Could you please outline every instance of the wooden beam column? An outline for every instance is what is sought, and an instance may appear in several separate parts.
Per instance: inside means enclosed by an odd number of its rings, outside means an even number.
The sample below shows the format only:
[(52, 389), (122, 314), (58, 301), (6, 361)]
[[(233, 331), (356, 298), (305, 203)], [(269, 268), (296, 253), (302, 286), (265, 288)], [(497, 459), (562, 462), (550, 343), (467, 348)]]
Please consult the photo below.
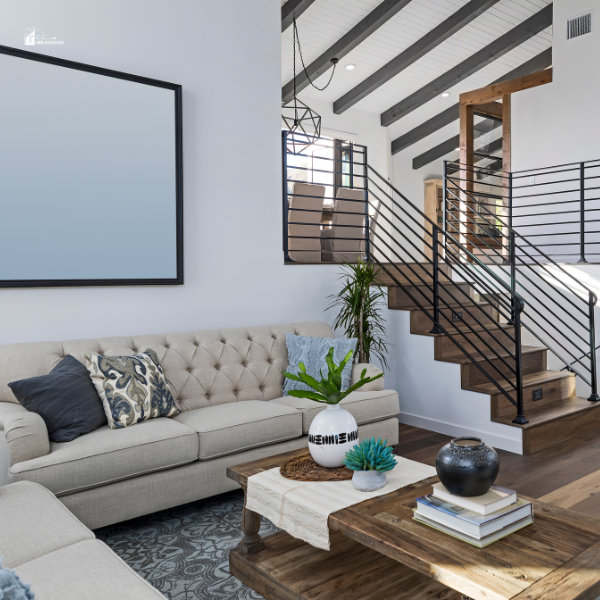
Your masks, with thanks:
[(473, 174), (468, 166), (474, 164), (474, 109), (473, 105), (461, 103), (459, 112), (460, 118), (460, 186), (462, 191), (460, 195), (460, 219), (461, 223), (460, 227), (461, 231), (460, 242), (465, 245), (465, 237), (467, 250), (473, 252), (474, 247), (473, 242), (474, 234), (468, 233), (467, 227), (473, 230), (473, 224), (470, 219), (474, 220), (473, 209), (473, 203), (467, 195), (473, 193)]

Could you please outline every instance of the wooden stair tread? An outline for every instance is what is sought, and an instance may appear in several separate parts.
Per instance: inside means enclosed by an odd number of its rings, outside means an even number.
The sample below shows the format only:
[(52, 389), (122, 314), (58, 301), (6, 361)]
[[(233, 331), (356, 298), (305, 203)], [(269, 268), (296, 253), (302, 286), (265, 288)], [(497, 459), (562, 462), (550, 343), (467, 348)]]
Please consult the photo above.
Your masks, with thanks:
[[(490, 351), (473, 353), (472, 355), (476, 362), (483, 362), (490, 360), (496, 359), (499, 357), (506, 358), (510, 355), (505, 351), (500, 349), (495, 353)], [(462, 364), (467, 364), (472, 362), (469, 358), (464, 355), (457, 347), (454, 353), (450, 353), (443, 358), (441, 362), (448, 362)], [(522, 346), (522, 353), (523, 355), (540, 351), (546, 350), (548, 349), (544, 347), (526, 346)]]
[[(553, 381), (574, 377), (574, 373), (548, 370), (530, 374), (523, 375), (523, 384), (524, 388)], [(497, 386), (490, 382), (468, 386), (469, 390), (491, 395), (499, 393)], [(506, 380), (497, 382), (501, 387), (508, 391), (513, 389)], [(514, 385), (516, 382), (516, 378), (511, 377), (510, 380)]]
[[(449, 309), (455, 309), (459, 310), (465, 307), (460, 304), (452, 303), (444, 304), (446, 303), (440, 302), (440, 310)], [(492, 303), (484, 301), (478, 302), (473, 300), (469, 303), (468, 307), (479, 307), (494, 306)], [(394, 310), (417, 311), (421, 310), (419, 307), (416, 306), (412, 307), (408, 307), (400, 309), (392, 309)], [(434, 309), (430, 306), (430, 312)]]
[(574, 396), (553, 404), (540, 407), (535, 407), (528, 410), (525, 415), (529, 422), (523, 425), (513, 423), (514, 416), (493, 418), (494, 422), (501, 423), (527, 430), (565, 417), (582, 413), (596, 409), (600, 409), (600, 403), (593, 403), (582, 397)]
[[(470, 334), (484, 332), (484, 333), (496, 330), (510, 330), (515, 328), (511, 325), (508, 325), (495, 322), (482, 326), (474, 325), (470, 327), (459, 327), (453, 326), (448, 337), (458, 337), (459, 339), (465, 340), (461, 333)], [(414, 335), (422, 335), (432, 337), (443, 337), (447, 335), (443, 333), (438, 334), (427, 332), (419, 332)], [(441, 324), (444, 328), (448, 329), (450, 326), (442, 322)]]

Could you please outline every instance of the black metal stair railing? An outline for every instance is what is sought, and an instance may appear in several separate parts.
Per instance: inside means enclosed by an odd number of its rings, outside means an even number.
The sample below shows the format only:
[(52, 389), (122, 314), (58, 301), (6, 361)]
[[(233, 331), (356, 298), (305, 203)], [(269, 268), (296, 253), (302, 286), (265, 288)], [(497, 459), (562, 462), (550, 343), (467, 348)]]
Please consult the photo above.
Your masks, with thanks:
[[(568, 344), (561, 355), (563, 338), (557, 335), (539, 336), (539, 329), (548, 322), (548, 314), (560, 320), (565, 316), (553, 306), (547, 314), (529, 305), (537, 300), (522, 286), (521, 264), (528, 251), (522, 239), (513, 235), (513, 249), (498, 233), (493, 241), (481, 228), (506, 234), (510, 230), (496, 221), (483, 208), (476, 223), (471, 223), (472, 214), (459, 215), (463, 224), (435, 223), (388, 181), (367, 163), (367, 148), (356, 144), (322, 139), (315, 143), (300, 134), (283, 133), (283, 251), (286, 264), (350, 262), (360, 259), (372, 261), (389, 277), (388, 284), (396, 286), (432, 323), (431, 333), (445, 335), (516, 409), (515, 423), (525, 424), (523, 389), (522, 329), (528, 331), (561, 359), (571, 357), (576, 365), (563, 362), (595, 390), (595, 367), (587, 364), (585, 356), (577, 357), (577, 350)], [(533, 285), (546, 293), (552, 277), (541, 278), (528, 273)], [(492, 265), (478, 250), (485, 245), (499, 260)], [(564, 286), (556, 291), (578, 311), (582, 308), (563, 292)], [(444, 209), (451, 209), (452, 196), (446, 188)], [(573, 328), (573, 338), (580, 332), (579, 326), (565, 322), (564, 329)], [(594, 335), (593, 323), (589, 322), (589, 313), (583, 312), (588, 321), (590, 335)], [(514, 276), (512, 280), (502, 267), (510, 267)], [(497, 323), (489, 314), (497, 310)], [(447, 275), (446, 265), (452, 268), (452, 275)], [(308, 188), (297, 187), (300, 183), (309, 184)]]
[[(462, 241), (473, 251), (480, 254), (495, 270), (504, 272), (513, 291), (518, 291), (527, 301), (527, 309), (522, 316), (523, 326), (571, 371), (581, 378), (591, 388), (590, 401), (598, 401), (595, 344), (595, 321), (594, 314), (597, 297), (595, 293), (521, 233), (514, 227), (514, 174), (457, 163), (446, 163), (444, 178), (445, 215), (444, 224), (451, 237)], [(472, 270), (478, 268), (462, 255), (461, 260)]]
[[(479, 293), (490, 297), (495, 301), (498, 313), (508, 319), (514, 306), (516, 318), (510, 327), (511, 332), (497, 324), (486, 323), (489, 319), (489, 313), (455, 281), (449, 278), (440, 267), (443, 249), (447, 244), (447, 235), (419, 209), (371, 167), (367, 164), (369, 205), (388, 226), (388, 230), (380, 226), (370, 233), (372, 251), (369, 256), (391, 279), (432, 321), (431, 333), (443, 333), (495, 386), (518, 410), (514, 422), (521, 424), (528, 422), (524, 414), (521, 348), (521, 327), (519, 321), (524, 302), (517, 293), (512, 292), (508, 284), (498, 277), (465, 247), (459, 244), (459, 250), (479, 264), (484, 273), (465, 280)], [(440, 313), (442, 306), (453, 315), (461, 314), (460, 327), (452, 328), (443, 324)], [(458, 274), (469, 275), (453, 250), (450, 256), (446, 255), (446, 261)], [(431, 266), (431, 282), (427, 281), (418, 270), (419, 263)], [(471, 318), (475, 326), (465, 320), (465, 314)], [(427, 230), (426, 223), (431, 227), (431, 232)], [(443, 284), (439, 280), (445, 277)]]

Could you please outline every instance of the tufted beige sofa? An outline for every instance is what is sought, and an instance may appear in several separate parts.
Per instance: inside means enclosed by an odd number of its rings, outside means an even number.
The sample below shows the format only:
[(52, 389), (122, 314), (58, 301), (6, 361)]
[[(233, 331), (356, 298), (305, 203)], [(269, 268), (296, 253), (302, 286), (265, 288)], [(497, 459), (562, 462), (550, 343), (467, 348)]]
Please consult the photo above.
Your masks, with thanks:
[[(311, 421), (322, 408), (311, 401), (283, 396), (283, 371), (288, 365), (285, 339), (288, 332), (313, 337), (333, 337), (331, 326), (321, 322), (304, 322), (285, 325), (69, 341), (16, 344), (0, 346), (0, 484), (31, 480), (42, 485), (54, 493), (84, 524), (93, 529), (234, 489), (237, 485), (224, 475), (228, 466), (303, 447)], [(48, 373), (69, 353), (82, 361), (84, 353), (93, 352), (108, 355), (130, 354), (147, 348), (155, 350), (177, 401), (183, 412), (173, 419), (157, 418), (123, 429), (114, 430), (104, 427), (66, 443), (50, 443), (44, 421), (18, 404), (7, 384), (12, 381)], [(356, 418), (361, 436), (380, 436), (397, 444), (399, 403), (396, 391), (385, 390), (382, 378), (347, 396), (343, 404)], [(355, 365), (352, 379), (365, 366), (372, 372), (379, 371), (373, 365)]]

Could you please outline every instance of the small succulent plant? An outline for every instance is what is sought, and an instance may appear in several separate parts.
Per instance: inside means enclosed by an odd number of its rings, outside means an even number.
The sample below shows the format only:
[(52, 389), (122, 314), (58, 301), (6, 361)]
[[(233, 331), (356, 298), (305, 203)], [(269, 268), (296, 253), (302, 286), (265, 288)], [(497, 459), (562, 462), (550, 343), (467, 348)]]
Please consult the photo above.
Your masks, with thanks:
[(379, 437), (376, 441), (373, 436), (371, 439), (367, 439), (354, 446), (352, 450), (348, 451), (344, 463), (347, 468), (356, 471), (376, 471), (382, 473), (393, 469), (397, 464), (394, 453), (393, 448), (387, 445), (387, 438), (384, 442)]
[(346, 390), (342, 392), (342, 373), (347, 363), (352, 357), (353, 351), (349, 351), (338, 367), (333, 361), (334, 349), (332, 346), (326, 356), (326, 361), (328, 368), (328, 375), (326, 379), (320, 370), (321, 381), (318, 381), (306, 373), (305, 365), (301, 362), (299, 364), (299, 371), (298, 375), (283, 371), (283, 375), (287, 378), (303, 383), (314, 390), (314, 392), (303, 390), (290, 390), (288, 394), (295, 397), (310, 399), (320, 403), (331, 404), (337, 404), (344, 398), (352, 392), (370, 382), (383, 377), (383, 372), (373, 377), (365, 377), (366, 369), (363, 369), (360, 380)]

